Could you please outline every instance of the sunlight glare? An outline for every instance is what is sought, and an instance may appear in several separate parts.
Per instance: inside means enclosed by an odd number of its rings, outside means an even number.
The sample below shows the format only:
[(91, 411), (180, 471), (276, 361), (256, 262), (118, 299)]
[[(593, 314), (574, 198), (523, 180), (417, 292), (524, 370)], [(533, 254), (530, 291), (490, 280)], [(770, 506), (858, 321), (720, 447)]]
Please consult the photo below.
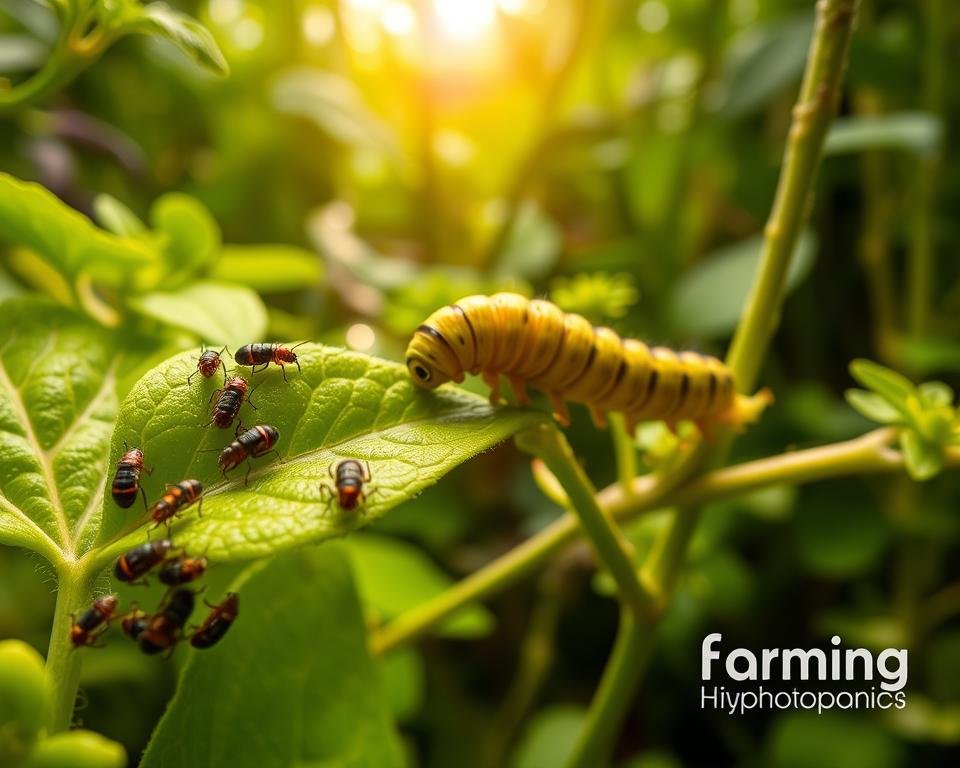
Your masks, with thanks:
[(410, 34), (414, 30), (416, 23), (416, 16), (410, 5), (400, 0), (393, 0), (384, 7), (381, 16), (381, 21), (386, 31), (390, 34), (398, 37)]
[(450, 38), (460, 40), (474, 39), (483, 36), (492, 25), (496, 18), (497, 6), (496, 0), (433, 0), (434, 10), (441, 29)]

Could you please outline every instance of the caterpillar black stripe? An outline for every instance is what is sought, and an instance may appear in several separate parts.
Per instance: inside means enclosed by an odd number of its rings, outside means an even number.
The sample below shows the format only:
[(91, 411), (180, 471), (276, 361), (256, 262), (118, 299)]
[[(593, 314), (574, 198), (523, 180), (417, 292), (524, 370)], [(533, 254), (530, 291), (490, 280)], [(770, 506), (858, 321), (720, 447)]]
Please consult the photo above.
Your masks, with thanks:
[(604, 426), (606, 412), (622, 412), (631, 431), (642, 420), (664, 420), (671, 424), (685, 419), (697, 422), (704, 430), (721, 421), (737, 425), (752, 419), (769, 398), (768, 393), (753, 399), (738, 397), (731, 372), (719, 359), (693, 352), (677, 352), (661, 347), (650, 347), (635, 339), (624, 339), (607, 327), (594, 327), (578, 314), (566, 313), (548, 301), (529, 299), (513, 293), (470, 296), (434, 312), (416, 331), (406, 351), (406, 365), (415, 383), (430, 390), (450, 380), (462, 382), (466, 373), (480, 374), (491, 389), (491, 402), (500, 402), (499, 376), (506, 376), (520, 404), (528, 404), (527, 384), (548, 394), (558, 422), (570, 424), (566, 401), (587, 404), (597, 426)]

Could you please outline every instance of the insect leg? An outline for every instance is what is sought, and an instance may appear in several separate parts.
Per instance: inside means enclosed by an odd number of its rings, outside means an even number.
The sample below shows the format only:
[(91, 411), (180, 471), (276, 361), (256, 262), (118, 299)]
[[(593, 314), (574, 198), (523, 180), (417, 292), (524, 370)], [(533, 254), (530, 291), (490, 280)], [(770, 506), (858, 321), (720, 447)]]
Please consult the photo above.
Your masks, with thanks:
[(364, 482), (370, 482), (372, 476), (368, 461), (364, 460), (363, 465), (365, 469), (365, 474), (362, 478)]
[(149, 510), (148, 509), (147, 497), (146, 499), (145, 491), (142, 485), (141, 484), (140, 491), (143, 499), (144, 509), (146, 514)]
[(594, 425), (599, 429), (603, 429), (607, 427), (607, 422), (605, 414), (593, 405), (588, 406)]
[(198, 373), (199, 373), (199, 366), (193, 373), (188, 376), (186, 381), (187, 381), (188, 386), (189, 386), (193, 377)]
[(526, 382), (522, 379), (510, 376), (508, 379), (510, 386), (516, 398), (519, 405), (526, 406), (531, 402), (526, 387)]
[(286, 382), (288, 381), (286, 375), (285, 371), (285, 367), (282, 363), (278, 363), (281, 369), (284, 381)]
[(566, 404), (560, 392), (550, 392), (549, 396), (553, 409), (555, 419), (563, 426), (569, 426), (571, 422), (569, 412)]
[(488, 371), (483, 371), (482, 376), (483, 380), (491, 389), (489, 398), (492, 405), (497, 405), (501, 403), (500, 378), (498, 374)]

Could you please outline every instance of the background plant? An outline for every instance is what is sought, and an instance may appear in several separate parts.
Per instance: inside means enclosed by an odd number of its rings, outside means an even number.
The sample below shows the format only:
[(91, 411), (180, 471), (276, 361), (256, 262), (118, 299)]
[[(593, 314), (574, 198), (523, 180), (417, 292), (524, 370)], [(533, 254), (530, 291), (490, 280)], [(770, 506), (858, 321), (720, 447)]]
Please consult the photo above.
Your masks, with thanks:
[[(253, 723), (276, 736), (271, 755), (384, 765), (407, 759), (424, 765), (616, 763), (917, 764), (958, 740), (954, 572), (956, 427), (952, 390), (940, 381), (957, 370), (955, 267), (939, 256), (957, 239), (945, 213), (956, 206), (948, 148), (955, 102), (945, 80), (956, 19), (946, 3), (861, 3), (845, 80), (840, 84), (852, 2), (826, 2), (816, 55), (807, 58), (813, 17), (809, 2), (478, 3), (468, 25), (452, 4), (358, 3), (48, 3), (11, 0), (0, 7), (2, 65), (0, 210), (3, 427), (0, 538), (41, 554), (60, 582), (47, 683), (23, 682), (51, 711), (2, 747), (41, 758), (72, 718), (140, 753), (171, 692), (173, 672), (115, 639), (99, 654), (64, 654), (66, 615), (107, 586), (97, 575), (124, 544), (143, 537), (102, 498), (102, 482), (124, 439), (142, 441), (158, 466), (147, 490), (190, 468), (213, 483), (213, 463), (188, 455), (214, 439), (198, 428), (208, 390), (181, 386), (200, 342), (235, 345), (257, 338), (314, 339), (397, 360), (411, 330), (435, 307), (473, 291), (536, 291), (625, 333), (721, 353), (736, 328), (730, 359), (745, 390), (759, 380), (775, 389), (778, 403), (734, 445), (696, 446), (648, 425), (632, 440), (615, 426), (611, 441), (579, 412), (564, 441), (536, 411), (491, 411), (466, 393), (434, 401), (412, 391), (402, 370), (365, 355), (307, 346), (304, 375), (287, 386), (271, 373), (257, 394), (263, 416), (280, 424), (286, 465), (256, 473), (250, 491), (227, 483), (208, 499), (209, 517), (177, 527), (176, 537), (212, 554), (211, 592), (242, 584), (245, 614), (220, 654), (192, 658), (143, 764), (181, 765), (206, 759), (265, 761), (241, 737)], [(744, 726), (692, 706), (698, 641), (709, 628), (746, 647), (815, 644), (829, 631), (866, 646), (908, 645), (925, 668), (912, 670), (909, 717), (771, 715)], [(44, 648), (54, 608), (42, 567), (11, 548), (0, 553), (0, 633)], [(304, 553), (291, 546), (351, 531), (365, 521), (319, 513), (319, 481), (337, 455), (368, 456), (382, 491), (370, 499), (375, 528)], [(518, 445), (537, 456), (532, 468), (510, 447), (477, 457), (413, 500), (414, 495), (465, 459), (526, 427)], [(259, 711), (244, 694), (259, 687), (301, 691)], [(849, 754), (810, 754), (805, 745), (844, 742)], [(277, 660), (269, 678), (249, 674), (263, 658)], [(96, 743), (102, 765), (119, 759), (106, 741)], [(87, 705), (71, 715), (78, 681)], [(185, 721), (196, 737), (173, 738)], [(435, 13), (435, 38), (421, 38)], [(842, 114), (830, 127), (832, 96)]]

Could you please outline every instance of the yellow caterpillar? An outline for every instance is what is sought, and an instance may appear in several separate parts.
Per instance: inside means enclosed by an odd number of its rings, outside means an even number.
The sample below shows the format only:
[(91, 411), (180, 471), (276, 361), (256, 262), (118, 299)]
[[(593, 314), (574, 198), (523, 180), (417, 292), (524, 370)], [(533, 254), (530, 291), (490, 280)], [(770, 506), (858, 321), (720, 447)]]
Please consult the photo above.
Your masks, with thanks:
[(703, 432), (722, 422), (736, 427), (753, 420), (770, 398), (767, 392), (750, 399), (736, 395), (732, 372), (718, 359), (692, 352), (678, 352), (622, 337), (607, 327), (593, 327), (584, 317), (563, 311), (548, 301), (528, 299), (514, 293), (499, 293), (492, 296), (472, 295), (434, 312), (417, 329), (406, 351), (406, 364), (416, 385), (430, 390), (450, 380), (463, 382), (465, 372), (480, 374), (491, 389), (491, 403), (500, 402), (500, 375), (506, 375), (520, 405), (528, 404), (527, 384), (548, 394), (557, 420), (564, 425), (570, 424), (566, 401), (586, 403), (597, 426), (604, 426), (606, 412), (622, 412), (631, 431), (643, 420), (664, 420), (671, 426), (681, 420), (695, 421)]

